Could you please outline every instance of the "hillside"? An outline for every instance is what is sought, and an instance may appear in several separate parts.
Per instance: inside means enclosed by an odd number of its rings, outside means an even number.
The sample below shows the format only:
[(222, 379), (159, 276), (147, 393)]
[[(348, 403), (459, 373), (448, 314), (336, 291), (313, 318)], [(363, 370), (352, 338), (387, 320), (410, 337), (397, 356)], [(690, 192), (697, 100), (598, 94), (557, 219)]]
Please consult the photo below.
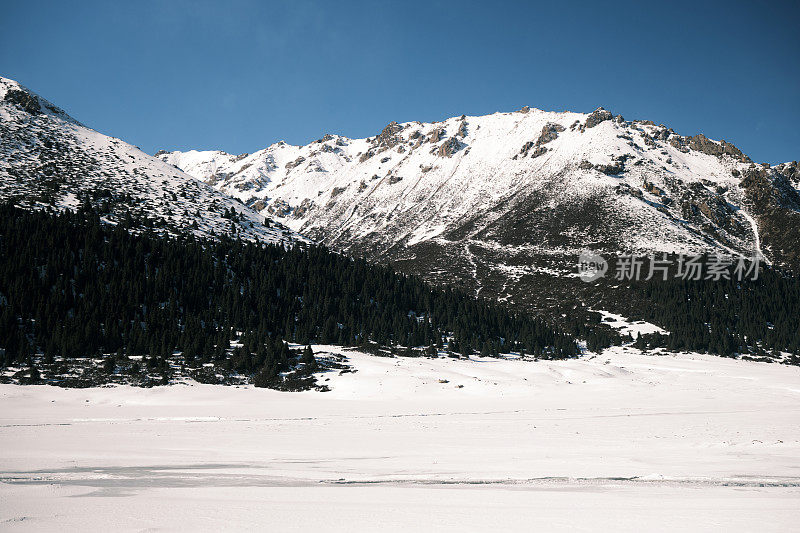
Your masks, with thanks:
[(625, 119), (600, 108), (591, 114), (557, 113), (525, 108), (517, 112), (453, 118), (438, 123), (392, 123), (376, 136), (358, 140), (330, 134), (303, 147), (280, 142), (252, 154), (233, 155), (218, 151), (158, 152), (159, 158), (320, 242), (443, 283), (456, 282), (481, 295), (531, 308), (549, 308), (572, 298), (586, 289), (574, 277), (579, 251), (589, 248), (604, 254), (664, 252), (719, 254), (763, 258), (771, 264), (796, 267), (800, 248), (800, 176), (796, 162), (774, 167), (756, 164), (729, 142), (710, 140), (701, 134), (686, 137), (653, 122)]
[(144, 153), (136, 147), (88, 128), (48, 101), (12, 80), (0, 77), (0, 200), (14, 199), (20, 206), (37, 208), (74, 209), (87, 205), (100, 213), (106, 222), (119, 223), (131, 218), (143, 221), (147, 227), (171, 235), (192, 233), (197, 236), (238, 235), (245, 239), (274, 243), (289, 243), (305, 239), (172, 166)]

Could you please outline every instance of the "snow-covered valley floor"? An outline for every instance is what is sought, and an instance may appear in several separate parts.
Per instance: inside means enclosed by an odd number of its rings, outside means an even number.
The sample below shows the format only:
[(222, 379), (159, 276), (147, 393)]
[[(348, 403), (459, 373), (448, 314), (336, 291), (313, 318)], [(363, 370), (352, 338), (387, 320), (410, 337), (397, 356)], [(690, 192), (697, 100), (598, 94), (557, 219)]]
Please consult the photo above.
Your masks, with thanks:
[(800, 368), (696, 355), (644, 355), (633, 349), (615, 348), (597, 356), (568, 361), (473, 360), (380, 358), (324, 346), (314, 350), (344, 352), (357, 372), (322, 376), (332, 391), (292, 393), (198, 384), (145, 389), (118, 387), (71, 390), (45, 386), (0, 385), (0, 530), (325, 530), (359, 531), (458, 530), (621, 530), (792, 531), (800, 525)]

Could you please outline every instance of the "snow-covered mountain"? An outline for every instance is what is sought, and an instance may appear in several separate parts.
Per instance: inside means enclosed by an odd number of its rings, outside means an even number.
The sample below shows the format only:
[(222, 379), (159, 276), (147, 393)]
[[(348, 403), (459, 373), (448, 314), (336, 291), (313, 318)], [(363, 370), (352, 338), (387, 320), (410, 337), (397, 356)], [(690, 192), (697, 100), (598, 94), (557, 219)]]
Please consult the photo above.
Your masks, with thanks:
[(275, 243), (289, 243), (301, 238), (291, 231), (170, 165), (141, 151), (132, 145), (89, 129), (48, 101), (12, 80), (0, 77), (0, 199), (14, 198), (22, 206), (35, 207), (77, 208), (88, 201), (110, 223), (118, 222), (130, 214), (149, 221), (149, 225), (160, 232), (174, 234), (191, 232), (201, 236), (229, 234), (252, 240)]
[(702, 135), (687, 137), (649, 121), (627, 121), (601, 108), (590, 114), (547, 112), (527, 107), (515, 112), (472, 117), (462, 116), (435, 123), (390, 123), (379, 135), (361, 140), (329, 135), (302, 147), (279, 142), (253, 154), (233, 155), (218, 151), (159, 152), (156, 156), (296, 230), (333, 247), (397, 265), (401, 269), (438, 281), (460, 282), (480, 293), (510, 301), (531, 300), (530, 292), (547, 287), (554, 274), (573, 274), (578, 253), (587, 247), (605, 253), (665, 251), (670, 252), (709, 252), (750, 256), (761, 254), (775, 263), (797, 263), (800, 240), (800, 197), (796, 194), (800, 176), (796, 162), (774, 168), (756, 164), (729, 142), (711, 140)]

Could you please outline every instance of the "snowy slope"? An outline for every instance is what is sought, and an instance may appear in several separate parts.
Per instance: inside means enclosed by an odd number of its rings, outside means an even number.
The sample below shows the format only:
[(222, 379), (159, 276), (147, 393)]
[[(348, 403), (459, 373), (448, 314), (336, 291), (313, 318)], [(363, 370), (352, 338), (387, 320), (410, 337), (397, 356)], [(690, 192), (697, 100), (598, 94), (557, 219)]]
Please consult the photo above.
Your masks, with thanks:
[[(278, 143), (253, 154), (232, 155), (217, 151), (160, 152), (160, 158), (238, 198), (279, 217), (295, 229), (318, 235), (332, 244), (375, 238), (384, 248), (400, 242), (409, 245), (442, 237), (479, 212), (484, 220), (474, 229), (478, 230), (496, 216), (513, 213), (513, 200), (536, 193), (554, 208), (570, 204), (577, 205), (598, 197), (608, 201), (629, 230), (619, 243), (635, 250), (689, 251), (713, 249), (752, 254), (756, 240), (752, 225), (739, 209), (726, 213), (730, 225), (711, 243), (702, 229), (709, 217), (687, 220), (681, 211), (681, 200), (699, 202), (720, 198), (740, 207), (743, 199), (731, 170), (745, 170), (750, 164), (745, 156), (719, 157), (693, 149), (675, 146), (684, 139), (663, 127), (620, 120), (605, 120), (593, 127), (584, 127), (589, 115), (574, 113), (553, 113), (530, 109), (519, 112), (449, 119), (440, 123), (391, 125), (378, 137), (354, 140), (332, 135), (303, 147)], [(549, 142), (539, 139), (547, 125), (557, 125)], [(585, 243), (572, 242), (560, 249), (578, 248)], [(698, 189), (696, 198), (686, 194), (690, 187)]]
[[(125, 217), (127, 213), (149, 218), (158, 231), (173, 234), (191, 232), (199, 236), (234, 234), (248, 240), (258, 239), (264, 242), (292, 242), (298, 238), (293, 232), (269, 221), (243, 204), (230, 198), (174, 167), (146, 154), (134, 146), (85, 127), (60, 109), (12, 80), (0, 77), (0, 199), (16, 198), (21, 205), (36, 207), (76, 208), (87, 201), (99, 209), (106, 220), (113, 223)], [(237, 213), (235, 217), (230, 216), (231, 209)]]
[(402, 269), (442, 282), (463, 282), (477, 293), (485, 290), (506, 301), (517, 301), (530, 289), (518, 282), (532, 276), (574, 274), (577, 253), (586, 247), (607, 253), (662, 251), (692, 253), (705, 252), (751, 256), (762, 253), (770, 260), (785, 260), (790, 247), (759, 235), (771, 212), (753, 191), (762, 186), (771, 191), (784, 170), (754, 164), (731, 144), (702, 136), (686, 137), (646, 121), (627, 121), (600, 108), (591, 114), (547, 112), (526, 107), (518, 112), (453, 118), (437, 123), (391, 123), (378, 136), (356, 140), (330, 134), (304, 147), (281, 142), (252, 154), (233, 155), (218, 151), (158, 152), (161, 158), (294, 229), (334, 247), (381, 261), (390, 261)]
[(630, 348), (613, 348), (593, 357), (561, 361), (472, 358), (468, 360), (376, 357), (334, 347), (314, 346), (316, 354), (343, 353), (357, 372), (322, 374), (331, 392), (284, 393), (272, 390), (201, 385), (136, 389), (128, 387), (77, 389), (0, 385), (0, 523), (3, 530), (151, 530), (287, 530), (386, 531), (430, 530), (599, 531), (786, 531), (796, 529), (800, 486), (799, 368), (691, 354), (647, 355)]

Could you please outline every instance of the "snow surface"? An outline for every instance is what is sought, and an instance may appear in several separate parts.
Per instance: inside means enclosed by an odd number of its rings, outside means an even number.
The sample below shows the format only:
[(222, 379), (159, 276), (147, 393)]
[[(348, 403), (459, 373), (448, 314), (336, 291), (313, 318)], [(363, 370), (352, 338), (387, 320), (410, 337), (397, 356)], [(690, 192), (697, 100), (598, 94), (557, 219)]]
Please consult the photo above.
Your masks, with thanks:
[(307, 530), (313, 528), (338, 531), (483, 530), (640, 531), (644, 530), (791, 531), (800, 520), (800, 372), (798, 368), (696, 355), (645, 355), (632, 348), (612, 348), (599, 355), (556, 362), (474, 358), (470, 360), (384, 358), (318, 345), (314, 351), (344, 353), (357, 372), (320, 374), (319, 379), (333, 389), (329, 392), (284, 393), (261, 389), (200, 385), (140, 389), (120, 387), (69, 390), (43, 386), (0, 385), (0, 528), (7, 530)]
[(602, 317), (602, 322), (615, 329), (622, 335), (630, 335), (633, 337), (640, 335), (658, 333), (665, 335), (670, 334), (667, 331), (651, 323), (641, 320), (633, 321), (621, 315), (602, 310), (596, 310)]

